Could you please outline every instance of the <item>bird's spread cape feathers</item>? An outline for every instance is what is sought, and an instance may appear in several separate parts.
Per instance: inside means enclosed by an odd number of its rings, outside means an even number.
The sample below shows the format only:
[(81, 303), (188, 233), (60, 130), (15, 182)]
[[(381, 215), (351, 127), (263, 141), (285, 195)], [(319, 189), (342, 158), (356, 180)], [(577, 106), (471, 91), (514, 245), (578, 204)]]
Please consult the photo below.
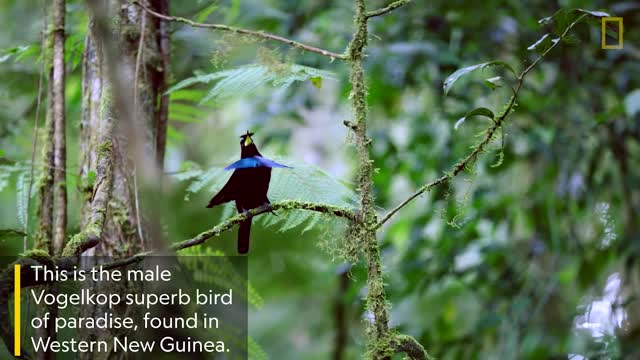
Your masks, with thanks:
[(225, 166), (225, 170), (237, 169), (254, 168), (262, 167), (273, 168), (290, 168), (290, 167), (265, 158), (261, 156), (253, 156), (245, 158), (239, 160), (226, 167)]

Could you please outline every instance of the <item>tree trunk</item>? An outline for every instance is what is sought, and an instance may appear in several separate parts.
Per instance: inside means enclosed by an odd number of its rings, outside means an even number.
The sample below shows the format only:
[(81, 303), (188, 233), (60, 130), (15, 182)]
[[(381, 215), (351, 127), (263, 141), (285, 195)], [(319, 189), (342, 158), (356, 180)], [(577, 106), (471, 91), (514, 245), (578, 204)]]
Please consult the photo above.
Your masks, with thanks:
[(54, 0), (53, 5), (53, 26), (52, 31), (53, 53), (52, 70), (50, 79), (51, 83), (51, 100), (54, 129), (54, 179), (54, 200), (55, 204), (53, 250), (52, 254), (59, 255), (62, 251), (66, 238), (67, 210), (66, 168), (65, 103), (65, 30), (65, 0)]
[[(83, 62), (83, 104), (81, 126), (81, 183), (86, 198), (84, 209), (89, 205), (92, 194), (96, 158), (101, 146), (100, 140), (106, 127), (113, 121), (113, 178), (111, 194), (103, 236), (93, 255), (101, 257), (125, 258), (151, 246), (146, 239), (148, 224), (139, 208), (138, 173), (143, 167), (148, 165), (141, 154), (149, 156), (152, 166), (163, 161), (156, 154), (164, 154), (164, 142), (160, 145), (157, 139), (165, 136), (158, 131), (166, 132), (166, 113), (168, 106), (166, 97), (161, 96), (165, 89), (168, 60), (168, 42), (165, 46), (161, 57), (161, 43), (155, 23), (140, 8), (124, 0), (110, 2), (109, 18), (117, 18), (118, 27), (114, 39), (120, 52), (117, 56), (119, 64), (113, 64), (104, 39), (105, 35), (96, 24), (105, 15), (94, 12), (86, 40)], [(92, 307), (86, 306), (81, 309), (83, 316), (99, 316), (107, 311), (113, 311), (114, 316), (125, 316), (126, 309), (109, 310), (100, 306)], [(118, 330), (89, 331), (85, 335), (86, 340), (109, 340), (115, 336), (123, 336)], [(134, 99), (131, 109), (135, 109), (135, 115), (128, 119), (122, 106), (115, 106), (114, 97), (124, 94), (126, 99)], [(99, 288), (97, 284), (88, 284), (96, 292), (124, 292), (129, 284), (106, 284), (107, 288)], [(127, 358), (126, 354), (107, 353), (82, 354), (80, 359), (96, 359)], [(86, 224), (91, 220), (85, 217), (82, 224)], [(114, 76), (119, 77), (119, 81), (113, 82)], [(168, 3), (161, 1), (162, 5), (168, 7)]]

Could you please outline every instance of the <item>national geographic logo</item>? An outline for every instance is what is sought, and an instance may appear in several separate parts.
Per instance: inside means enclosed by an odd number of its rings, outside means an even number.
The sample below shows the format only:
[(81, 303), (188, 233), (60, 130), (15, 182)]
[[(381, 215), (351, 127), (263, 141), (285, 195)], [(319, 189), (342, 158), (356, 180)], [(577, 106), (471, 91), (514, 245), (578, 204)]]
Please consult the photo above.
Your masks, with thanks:
[[(623, 17), (602, 17), (601, 38), (601, 45), (602, 49), (623, 49)], [(618, 44), (607, 44), (607, 38), (606, 33), (607, 27), (607, 23), (617, 23), (618, 26), (616, 31), (614, 32), (618, 34)], [(611, 24), (610, 27), (615, 25)]]

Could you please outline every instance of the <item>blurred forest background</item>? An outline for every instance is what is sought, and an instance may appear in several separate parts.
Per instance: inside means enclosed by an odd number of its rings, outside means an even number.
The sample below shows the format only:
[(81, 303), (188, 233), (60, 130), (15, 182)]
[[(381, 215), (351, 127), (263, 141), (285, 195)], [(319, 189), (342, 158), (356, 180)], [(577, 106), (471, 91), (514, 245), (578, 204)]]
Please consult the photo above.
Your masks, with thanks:
[[(392, 327), (417, 338), (436, 359), (639, 359), (640, 335), (640, 13), (638, 2), (566, 1), (437, 1), (416, 1), (370, 22), (369, 45), (365, 56), (376, 203), (382, 215), (426, 183), (438, 177), (469, 152), (491, 120), (475, 117), (454, 128), (457, 119), (479, 105), (499, 112), (512, 92), (507, 85), (493, 89), (482, 80), (505, 73), (491, 67), (458, 81), (446, 97), (442, 90), (443, 81), (459, 67), (500, 59), (520, 71), (536, 57), (528, 48), (546, 32), (537, 21), (563, 8), (602, 9), (624, 19), (624, 49), (602, 50), (599, 25), (579, 24), (570, 40), (554, 49), (526, 78), (515, 111), (504, 124), (504, 144), (498, 137), (472, 167), (447, 184), (419, 197), (384, 225), (380, 242)], [(161, 201), (142, 200), (141, 207), (161, 207), (163, 236), (169, 243), (187, 239), (218, 224), (235, 212), (233, 205), (213, 210), (204, 207), (229, 176), (221, 169), (238, 156), (238, 137), (248, 129), (256, 132), (254, 139), (263, 154), (294, 167), (291, 171), (275, 169), (269, 196), (273, 200), (298, 199), (355, 207), (357, 198), (352, 136), (342, 122), (351, 118), (347, 64), (277, 44), (171, 22), (171, 86), (190, 78), (194, 80), (170, 90), (169, 119), (165, 166), (166, 197)], [(267, 214), (254, 221), (248, 274), (256, 295), (248, 317), (253, 358), (294, 359), (357, 359), (366, 351), (365, 323), (370, 320), (361, 301), (366, 291), (365, 263), (348, 264), (339, 256), (345, 225), (322, 216), (298, 212), (276, 216)], [(42, 1), (1, 0), (0, 5), (0, 225), (0, 254), (10, 256), (21, 252), (26, 210), (41, 55)], [(353, 4), (344, 1), (244, 0), (184, 0), (171, 2), (170, 14), (199, 21), (267, 31), (341, 54), (353, 34)], [(82, 104), (82, 60), (89, 17), (84, 2), (69, 0), (66, 6), (66, 44), (67, 187), (69, 194), (68, 234), (79, 232), (82, 205), (80, 135)], [(218, 251), (235, 254), (235, 230), (209, 241), (198, 253)], [(294, 63), (302, 66), (292, 75), (278, 75), (277, 66)], [(383, 0), (368, 0), (369, 10), (387, 5)], [(193, 75), (215, 74), (205, 84)], [(33, 202), (28, 216), (37, 224)]]

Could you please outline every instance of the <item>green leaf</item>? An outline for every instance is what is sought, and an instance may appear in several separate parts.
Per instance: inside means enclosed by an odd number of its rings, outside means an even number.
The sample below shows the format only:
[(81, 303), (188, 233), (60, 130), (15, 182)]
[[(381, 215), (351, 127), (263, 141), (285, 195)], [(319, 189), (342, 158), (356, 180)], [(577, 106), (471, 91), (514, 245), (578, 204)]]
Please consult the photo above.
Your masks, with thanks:
[(322, 77), (316, 76), (310, 78), (311, 83), (318, 89), (321, 89), (322, 87)]
[(0, 238), (11, 237), (19, 237), (24, 236), (27, 234), (22, 231), (14, 229), (0, 229)]
[(172, 102), (170, 108), (169, 118), (177, 117), (181, 117), (188, 120), (185, 122), (198, 122), (204, 118), (208, 115), (206, 111), (204, 111), (197, 106), (184, 104), (182, 103)]
[(177, 101), (181, 101), (198, 102), (201, 98), (205, 96), (206, 92), (201, 90), (195, 89), (182, 89), (171, 92), (170, 99), (172, 102)]
[(249, 358), (251, 360), (267, 360), (268, 358), (267, 354), (266, 353), (258, 343), (251, 337), (247, 337), (247, 346)]
[(492, 90), (494, 90), (499, 87), (502, 87), (501, 81), (502, 83), (502, 79), (500, 76), (496, 76), (496, 77), (489, 78), (484, 80), (485, 85), (486, 85)]
[(240, 10), (240, 0), (232, 0), (231, 2), (231, 6), (227, 8), (226, 19), (226, 23), (234, 23), (234, 22), (238, 15)]
[(559, 38), (552, 39), (549, 33), (545, 34), (533, 44), (528, 47), (527, 50), (534, 51), (537, 53), (541, 54), (548, 50), (549, 48), (559, 41)]
[(20, 55), (26, 52), (31, 47), (28, 45), (24, 46), (19, 46), (6, 49), (2, 50), (0, 50), (0, 63), (6, 62), (6, 61), (15, 56), (17, 60), (18, 59)]
[(640, 112), (640, 89), (636, 89), (625, 96), (624, 102), (626, 114), (630, 117), (634, 117), (638, 113)]
[(575, 8), (576, 9), (559, 9), (554, 15), (539, 20), (540, 25), (552, 25), (552, 31), (555, 35), (560, 36), (577, 24), (586, 19), (599, 19), (603, 17), (610, 17), (608, 13), (600, 11), (594, 11)]
[(5, 153), (4, 150), (0, 149), (0, 156), (4, 156)]
[[(271, 157), (276, 161), (292, 167), (291, 169), (275, 169), (272, 174), (268, 195), (271, 202), (287, 200), (294, 200), (319, 203), (349, 208), (356, 208), (357, 198), (355, 192), (341, 181), (331, 176), (319, 168), (294, 159), (278, 157)], [(174, 175), (175, 179), (189, 182), (186, 191), (185, 198), (186, 202), (192, 194), (207, 190), (209, 195), (213, 195), (222, 188), (231, 175), (232, 171), (226, 171), (219, 167), (213, 167), (206, 170), (195, 168)], [(303, 232), (308, 231), (320, 221), (316, 218), (323, 217), (320, 213), (302, 210), (294, 210), (280, 216), (260, 216), (264, 226), (278, 226), (279, 231), (285, 231), (293, 229), (299, 229)], [(234, 212), (233, 207), (228, 207), (229, 211)]]
[(174, 127), (170, 125), (167, 128), (167, 136), (170, 141), (175, 142), (179, 142), (183, 140), (184, 140), (185, 136), (184, 134)]
[(196, 75), (192, 77), (183, 80), (168, 89), (165, 94), (170, 94), (176, 91), (192, 85), (198, 83), (208, 83), (214, 80), (221, 78), (225, 76), (225, 72), (218, 72), (214, 73), (201, 75)]
[(490, 109), (482, 107), (473, 110), (468, 113), (457, 121), (454, 126), (454, 129), (457, 130), (459, 126), (463, 124), (466, 119), (473, 116), (484, 116), (489, 118), (493, 120), (494, 118), (494, 114)]
[(472, 72), (479, 69), (484, 69), (491, 66), (502, 66), (508, 69), (515, 76), (516, 76), (515, 72), (512, 67), (508, 64), (502, 61), (492, 61), (462, 68), (457, 70), (446, 79), (443, 85), (443, 89), (446, 96), (453, 85), (459, 78)]
[(87, 173), (87, 180), (88, 184), (95, 184), (95, 182), (97, 175), (95, 171), (93, 170), (92, 170)]
[(197, 13), (195, 17), (195, 21), (198, 22), (203, 22), (207, 19), (209, 15), (219, 8), (218, 3), (212, 3), (212, 4), (206, 7), (202, 10)]
[(501, 145), (500, 150), (498, 154), (498, 157), (495, 163), (489, 167), (496, 168), (500, 166), (501, 166), (504, 160), (505, 137), (504, 131), (503, 127), (500, 131), (501, 131)]
[(581, 13), (585, 13), (597, 18), (610, 17), (611, 17), (611, 15), (605, 12), (601, 11), (596, 11), (581, 9), (578, 8), (573, 10)]
[(215, 99), (221, 100), (226, 98), (244, 96), (252, 93), (261, 87), (268, 86), (279, 88), (288, 88), (293, 82), (311, 80), (315, 87), (321, 84), (322, 78), (335, 79), (334, 73), (310, 67), (294, 64), (282, 64), (283, 66), (274, 69), (262, 64), (252, 64), (232, 69), (206, 74), (201, 74), (182, 80), (167, 90), (168, 94), (176, 92), (194, 84), (203, 83), (207, 84), (215, 80), (219, 80), (200, 101), (201, 104), (207, 101)]

